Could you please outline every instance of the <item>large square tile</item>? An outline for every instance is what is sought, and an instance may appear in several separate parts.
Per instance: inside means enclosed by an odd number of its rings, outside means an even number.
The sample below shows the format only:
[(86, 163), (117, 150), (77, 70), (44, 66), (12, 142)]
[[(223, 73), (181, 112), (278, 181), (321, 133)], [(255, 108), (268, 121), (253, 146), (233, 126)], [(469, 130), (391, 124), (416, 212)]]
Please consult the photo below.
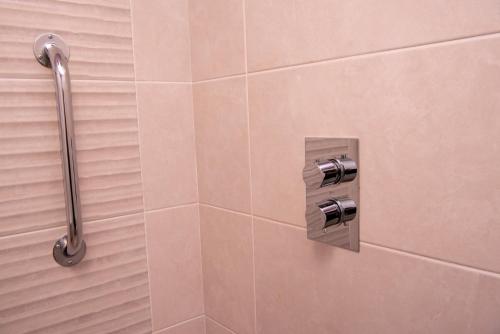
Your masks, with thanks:
[[(307, 240), (305, 229), (263, 220), (255, 219), (255, 263), (257, 311), (257, 333), (262, 334), (286, 333), (291, 334), (313, 333), (318, 334), (343, 333), (357, 334), (372, 333), (396, 334), (401, 333), (494, 333), (493, 329), (500, 325), (500, 319), (488, 310), (500, 310), (498, 298), (488, 298), (477, 304), (470, 302), (478, 295), (498, 295), (500, 291), (500, 277), (491, 278), (491, 284), (483, 285), (483, 275), (475, 271), (373, 246), (362, 244), (360, 254)], [(476, 319), (487, 321), (482, 323)]]
[(400, 0), (367, 1), (361, 0), (348, 1), (336, 0), (301, 0), (297, 1), (281, 0), (251, 0), (246, 2), (247, 43), (249, 71), (253, 71), (346, 56), (448, 40), (496, 32), (500, 27), (500, 14), (497, 0), (466, 0), (454, 2), (427, 0), (422, 1)]
[(332, 62), (263, 74), (251, 75), (249, 79), (249, 94), (253, 208), (256, 215), (304, 226), (305, 189), (302, 177), (304, 161), (304, 137), (359, 137), (360, 152), (360, 222), (361, 240), (494, 271), (500, 271), (497, 255), (500, 251), (500, 225), (495, 222), (500, 213), (500, 179), (496, 161), (499, 155), (500, 125), (500, 96), (497, 92), (500, 81), (500, 65), (496, 59), (500, 48), (500, 37), (490, 37), (462, 42)]

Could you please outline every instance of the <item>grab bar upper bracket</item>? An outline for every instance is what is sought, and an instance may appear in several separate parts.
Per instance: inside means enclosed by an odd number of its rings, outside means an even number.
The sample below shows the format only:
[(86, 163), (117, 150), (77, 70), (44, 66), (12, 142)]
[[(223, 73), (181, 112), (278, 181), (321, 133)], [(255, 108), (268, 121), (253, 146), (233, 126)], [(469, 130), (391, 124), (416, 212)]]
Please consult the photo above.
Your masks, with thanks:
[(34, 43), (33, 50), (36, 58), (40, 64), (46, 67), (51, 68), (51, 64), (50, 59), (46, 51), (48, 46), (54, 46), (58, 48), (67, 60), (69, 60), (70, 54), (70, 49), (69, 47), (60, 36), (52, 33), (47, 33), (41, 35), (37, 37)]

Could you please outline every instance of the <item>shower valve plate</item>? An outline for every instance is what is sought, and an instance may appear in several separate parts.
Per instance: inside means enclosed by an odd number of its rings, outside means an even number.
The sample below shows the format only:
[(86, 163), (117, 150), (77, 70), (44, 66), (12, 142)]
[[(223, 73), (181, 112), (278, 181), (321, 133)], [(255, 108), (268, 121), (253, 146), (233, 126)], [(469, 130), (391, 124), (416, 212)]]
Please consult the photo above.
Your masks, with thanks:
[[(358, 139), (352, 138), (328, 138), (306, 137), (305, 142), (305, 165), (303, 173), (304, 179), (306, 186), (306, 208), (307, 238), (354, 251), (359, 251), (359, 209), (360, 205), (359, 190), (359, 170)], [(347, 157), (355, 161), (358, 166), (358, 170), (356, 178), (352, 181), (323, 187), (319, 187), (316, 179), (312, 177), (311, 171), (316, 168), (319, 161), (324, 161), (330, 159), (338, 159), (343, 157)], [(356, 217), (352, 220), (343, 224), (329, 226), (325, 228), (321, 215), (317, 204), (329, 198), (336, 198), (338, 199), (349, 198), (355, 201), (357, 206), (357, 210)]]

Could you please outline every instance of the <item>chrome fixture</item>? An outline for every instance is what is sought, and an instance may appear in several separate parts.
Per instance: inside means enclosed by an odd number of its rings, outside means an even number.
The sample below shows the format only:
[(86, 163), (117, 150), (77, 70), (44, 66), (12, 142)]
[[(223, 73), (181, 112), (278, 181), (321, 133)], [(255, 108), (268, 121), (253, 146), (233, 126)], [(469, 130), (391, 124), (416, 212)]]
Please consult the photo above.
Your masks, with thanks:
[(352, 220), (356, 217), (356, 213), (357, 209), (356, 204), (353, 200), (349, 199), (334, 199), (332, 198), (317, 204), (319, 209), (323, 215), (323, 220), (324, 228), (334, 225), (345, 223)]
[(359, 183), (357, 162), (358, 158), (358, 140), (347, 138), (305, 138), (305, 166), (303, 172), (303, 176), (306, 187), (306, 217), (308, 238), (314, 240), (355, 251), (359, 251), (359, 216), (358, 212), (359, 200)]
[(56, 90), (56, 99), (58, 112), (59, 128), (62, 161), (67, 223), (67, 235), (57, 240), (53, 248), (53, 255), (56, 262), (63, 266), (74, 266), (82, 260), (86, 252), (86, 245), (83, 239), (83, 229), (81, 217), (81, 207), (79, 193), (75, 138), (73, 126), (72, 104), (70, 75), (68, 67), (69, 53), (69, 46), (57, 35), (49, 33), (37, 36), (33, 48), (35, 57), (41, 65), (52, 69)]
[(311, 168), (309, 172), (309, 183), (314, 188), (323, 187), (340, 183), (349, 182), (355, 179), (357, 174), (357, 167), (356, 162), (350, 159), (347, 156), (343, 155), (338, 158), (334, 158), (316, 162), (316, 168)]

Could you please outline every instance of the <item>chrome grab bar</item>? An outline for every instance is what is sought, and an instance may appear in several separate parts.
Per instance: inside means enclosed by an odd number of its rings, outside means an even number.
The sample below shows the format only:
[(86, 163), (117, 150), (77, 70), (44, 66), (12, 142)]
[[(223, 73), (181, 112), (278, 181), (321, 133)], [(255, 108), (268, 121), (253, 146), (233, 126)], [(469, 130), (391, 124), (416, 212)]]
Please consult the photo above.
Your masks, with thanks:
[(56, 241), (53, 250), (53, 255), (56, 262), (63, 266), (73, 266), (80, 262), (85, 255), (86, 245), (83, 239), (83, 229), (81, 217), (81, 207), (79, 193), (75, 139), (73, 125), (72, 104), (70, 75), (68, 67), (69, 53), (69, 47), (60, 37), (51, 33), (38, 36), (34, 44), (34, 54), (39, 63), (46, 67), (52, 68), (54, 78), (56, 85), (56, 98), (58, 114), (62, 162), (67, 224), (67, 235)]

